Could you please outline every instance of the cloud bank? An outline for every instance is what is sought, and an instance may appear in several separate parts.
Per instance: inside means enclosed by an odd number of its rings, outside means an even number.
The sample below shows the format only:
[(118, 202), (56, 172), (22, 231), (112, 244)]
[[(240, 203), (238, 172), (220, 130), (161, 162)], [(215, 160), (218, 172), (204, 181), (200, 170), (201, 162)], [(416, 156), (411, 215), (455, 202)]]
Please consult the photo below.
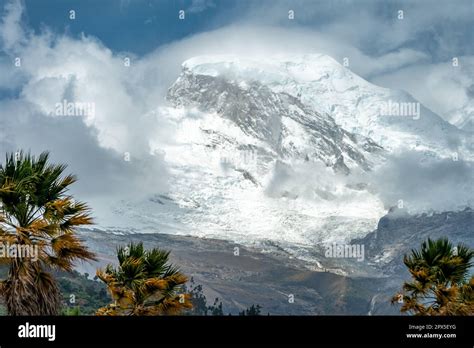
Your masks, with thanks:
[[(325, 53), (341, 61), (347, 56), (351, 70), (382, 85), (398, 88), (403, 87), (449, 120), (452, 110), (469, 110), (472, 106), (472, 55), (461, 56), (461, 69), (453, 70), (450, 59), (440, 63), (432, 63), (430, 54), (405, 44), (413, 33), (421, 33), (421, 27), (444, 16), (442, 11), (435, 10), (422, 17), (419, 6), (410, 16), (417, 14), (421, 20), (399, 28), (393, 23), (387, 24), (365, 10), (360, 13), (358, 30), (352, 30), (353, 22), (346, 16), (330, 23), (319, 30), (309, 27), (289, 27), (280, 23), (285, 19), (268, 21), (265, 26), (255, 25), (258, 11), (244, 20), (216, 30), (202, 33), (159, 47), (148, 55), (140, 57), (124, 52), (112, 52), (96, 38), (84, 34), (79, 37), (53, 33), (46, 28), (38, 33), (33, 32), (22, 21), (24, 9), (20, 1), (7, 2), (1, 24), (0, 89), (7, 97), (0, 99), (2, 136), (0, 140), (1, 152), (28, 149), (35, 153), (51, 149), (54, 160), (69, 163), (71, 171), (78, 174), (77, 192), (82, 195), (126, 199), (166, 191), (168, 171), (163, 154), (151, 152), (150, 142), (160, 138), (164, 142), (173, 142), (167, 123), (160, 118), (159, 107), (166, 104), (164, 99), (167, 89), (178, 76), (183, 61), (197, 55), (227, 53), (257, 57), (281, 53)], [(401, 156), (390, 161), (374, 178), (375, 185), (385, 203), (389, 205), (402, 198), (418, 206), (425, 206), (434, 201), (434, 206), (443, 209), (442, 203), (457, 204), (457, 197), (465, 202), (470, 191), (461, 186), (459, 190), (450, 188), (449, 184), (453, 179), (466, 184), (472, 182), (472, 168), (464, 163), (430, 163), (420, 169), (416, 169), (417, 158)], [(92, 103), (96, 106), (94, 115), (67, 117), (55, 114), (56, 105), (65, 100), (76, 103)], [(364, 43), (375, 28), (385, 38), (375, 55)], [(197, 13), (214, 3), (196, 1), (192, 5)], [(462, 9), (454, 9), (453, 16), (466, 17)], [(447, 36), (439, 38), (449, 52)], [(310, 12), (298, 10), (297, 15), (310, 16)], [(21, 59), (21, 66), (16, 67), (13, 63), (17, 57)], [(452, 197), (452, 201), (438, 198), (446, 196)], [(410, 172), (410, 176), (402, 176), (406, 169)], [(127, 153), (131, 160), (126, 162)]]

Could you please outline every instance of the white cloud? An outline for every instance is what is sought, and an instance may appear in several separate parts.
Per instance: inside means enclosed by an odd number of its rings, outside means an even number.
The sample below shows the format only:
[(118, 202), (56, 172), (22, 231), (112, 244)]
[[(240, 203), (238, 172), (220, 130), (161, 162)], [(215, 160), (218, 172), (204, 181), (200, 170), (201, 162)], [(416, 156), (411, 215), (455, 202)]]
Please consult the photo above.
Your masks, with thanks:
[[(0, 100), (0, 118), (3, 136), (0, 140), (1, 152), (25, 149), (37, 154), (45, 150), (51, 151), (53, 160), (68, 164), (70, 171), (78, 175), (79, 180), (74, 189), (82, 199), (95, 200), (99, 197), (110, 197), (104, 205), (94, 207), (96, 211), (110, 208), (114, 201), (122, 199), (137, 199), (147, 195), (165, 191), (167, 182), (167, 171), (162, 154), (150, 152), (149, 140), (156, 136), (164, 138), (163, 124), (147, 112), (160, 104), (159, 99), (148, 105), (143, 101), (148, 93), (140, 77), (135, 75), (133, 68), (134, 60), (132, 56), (132, 67), (124, 67), (124, 57), (113, 53), (94, 38), (84, 36), (76, 39), (46, 31), (35, 35), (26, 33), (19, 19), (18, 6), (17, 2), (9, 6), (16, 11), (8, 11), (0, 34), (5, 38), (3, 50), (11, 56), (1, 61), (0, 68), (14, 85), (0, 79), (2, 88), (19, 89), (18, 97)], [(69, 102), (94, 103), (96, 113), (92, 116), (60, 116), (55, 113), (56, 105), (65, 99)], [(21, 67), (15, 67), (11, 62), (16, 55), (21, 57)], [(130, 161), (124, 161), (126, 151), (130, 154)]]
[(387, 207), (396, 206), (400, 199), (409, 212), (416, 213), (430, 211), (450, 211), (462, 209), (466, 206), (472, 206), (474, 197), (474, 169), (472, 163), (460, 160), (456, 161), (449, 159), (436, 159), (414, 151), (394, 154), (390, 157), (387, 162), (374, 173), (369, 174), (371, 184)]
[(436, 64), (417, 64), (403, 68), (399, 70), (380, 75), (373, 79), (375, 83), (392, 88), (405, 89), (417, 99), (446, 120), (455, 124), (462, 123), (462, 118), (466, 119), (474, 114), (474, 56), (458, 57), (459, 66), (453, 66), (452, 60)]
[[(8, 125), (7, 136), (2, 145), (11, 150), (21, 147), (37, 153), (46, 149), (51, 150), (55, 159), (69, 163), (71, 170), (84, 180), (80, 187), (81, 193), (109, 195), (113, 193), (123, 197), (158, 192), (166, 189), (166, 166), (161, 155), (150, 154), (150, 141), (170, 137), (166, 124), (153, 111), (163, 104), (166, 91), (179, 74), (181, 62), (196, 55), (231, 53), (249, 56), (269, 55), (280, 53), (326, 53), (340, 61), (347, 56), (350, 60), (350, 69), (363, 76), (378, 76), (377, 82), (395, 88), (406, 89), (435, 110), (449, 110), (466, 101), (462, 94), (463, 89), (472, 88), (472, 81), (458, 76), (443, 86), (446, 76), (438, 65), (425, 68), (428, 54), (408, 48), (402, 48), (374, 57), (338, 38), (338, 29), (334, 27), (324, 34), (311, 29), (270, 27), (237, 24), (217, 30), (198, 34), (164, 46), (141, 58), (131, 56), (131, 67), (124, 66), (125, 54), (114, 53), (99, 41), (89, 36), (74, 38), (45, 31), (39, 34), (33, 34), (21, 24), (22, 7), (20, 2), (8, 3), (0, 31), (4, 49), (11, 57), (0, 61), (0, 88), (20, 88), (19, 98), (1, 102), (1, 121)], [(54, 116), (55, 104), (65, 100), (96, 104), (95, 117), (66, 118)], [(18, 69), (9, 64), (16, 54), (22, 57), (22, 68)], [(132, 162), (123, 162), (123, 152), (131, 152)], [(433, 95), (423, 92), (423, 86), (433, 87)], [(446, 88), (458, 91), (450, 97)]]
[(215, 4), (213, 0), (192, 0), (192, 2), (190, 6), (187, 10), (188, 12), (193, 13), (197, 13), (202, 12), (208, 9), (208, 8), (212, 8), (215, 7)]
[(2, 19), (0, 27), (0, 37), (2, 41), (2, 46), (7, 49), (10, 50), (14, 48), (18, 45), (24, 43), (26, 38), (26, 34), (22, 25), (21, 24), (21, 20), (23, 12), (23, 7), (21, 1), (13, 1), (5, 4), (5, 15)]
[(342, 63), (345, 57), (349, 58), (349, 68), (355, 72), (365, 77), (387, 71), (391, 71), (407, 65), (421, 62), (427, 59), (426, 54), (412, 49), (401, 49), (387, 54), (374, 57), (365, 54), (355, 47), (328, 35), (310, 29), (290, 28), (233, 25), (213, 31), (198, 34), (157, 49), (155, 52), (144, 58), (144, 60), (156, 60), (166, 64), (171, 64), (173, 68), (171, 72), (175, 78), (181, 62), (196, 55), (217, 54), (235, 54), (252, 57), (267, 56), (274, 54), (285, 53), (303, 54), (308, 53), (322, 53), (330, 55)]
[[(434, 34), (429, 37), (429, 44), (439, 44), (436, 50), (451, 54), (456, 51), (456, 46), (463, 40), (468, 41), (469, 37), (459, 38), (460, 31), (465, 31), (467, 35), (472, 22), (473, 6), (471, 0), (461, 0), (445, 3), (441, 6), (434, 6), (428, 1), (400, 1), (382, 2), (349, 0), (345, 1), (285, 0), (274, 0), (272, 1), (256, 1), (246, 8), (247, 13), (236, 21), (240, 23), (274, 25), (292, 27), (301, 23), (307, 26), (317, 27), (319, 32), (335, 37), (338, 41), (348, 43), (362, 50), (376, 52), (383, 54), (403, 47), (411, 47), (422, 46), (428, 42), (418, 35)], [(287, 15), (290, 9), (295, 12), (295, 21), (290, 21)], [(403, 11), (403, 19), (399, 19), (399, 11)]]

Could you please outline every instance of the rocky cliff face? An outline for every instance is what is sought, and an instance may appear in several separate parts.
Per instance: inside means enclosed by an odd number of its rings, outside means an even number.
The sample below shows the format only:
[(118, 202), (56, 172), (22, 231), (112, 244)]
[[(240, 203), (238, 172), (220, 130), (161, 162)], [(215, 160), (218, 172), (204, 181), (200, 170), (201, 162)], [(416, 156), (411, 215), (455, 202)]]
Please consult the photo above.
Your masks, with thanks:
[(319, 112), (307, 105), (303, 104), (301, 100), (285, 92), (275, 92), (265, 85), (256, 81), (242, 82), (229, 80), (222, 76), (201, 75), (185, 68), (182, 74), (169, 90), (167, 98), (175, 107), (196, 107), (203, 112), (216, 113), (222, 117), (231, 121), (236, 125), (247, 135), (261, 141), (269, 147), (276, 157), (284, 159), (304, 159), (308, 161), (322, 161), (325, 165), (346, 173), (350, 172), (347, 164), (353, 167), (358, 165), (365, 170), (369, 170), (371, 163), (365, 156), (382, 151), (382, 147), (368, 138), (352, 134), (338, 126), (329, 114)]
[(365, 245), (369, 264), (381, 269), (386, 275), (400, 274), (407, 273), (402, 261), (404, 254), (409, 253), (413, 249), (419, 248), (422, 242), (429, 238), (434, 239), (445, 237), (449, 238), (454, 244), (463, 243), (474, 248), (474, 211), (469, 208), (459, 212), (450, 212), (427, 214), (422, 214), (415, 216), (408, 215), (403, 209), (392, 208), (388, 214), (380, 219), (376, 230), (370, 233), (365, 237), (361, 239), (356, 239), (351, 242), (356, 243), (361, 243)]

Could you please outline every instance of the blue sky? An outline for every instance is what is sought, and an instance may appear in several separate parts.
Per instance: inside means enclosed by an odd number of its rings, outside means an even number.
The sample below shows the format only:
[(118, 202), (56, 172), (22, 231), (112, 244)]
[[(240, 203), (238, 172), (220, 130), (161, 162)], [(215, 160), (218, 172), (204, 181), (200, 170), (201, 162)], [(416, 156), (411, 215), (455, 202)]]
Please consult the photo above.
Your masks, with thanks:
[[(251, 22), (282, 27), (301, 27), (324, 31), (342, 21), (348, 25), (332, 29), (341, 38), (353, 38), (358, 47), (365, 52), (375, 55), (379, 55), (401, 47), (417, 48), (429, 54), (434, 61), (445, 59), (454, 53), (458, 55), (468, 55), (473, 53), (472, 36), (472, 0), (457, 0), (435, 6), (433, 1), (384, 1), (366, 0), (358, 1), (336, 0), (331, 1), (301, 0), (292, 1), (264, 0), (102, 0), (47, 0), (41, 1), (25, 0), (25, 19), (29, 26), (39, 32), (44, 25), (59, 33), (67, 33), (74, 36), (83, 33), (97, 37), (108, 47), (117, 51), (129, 51), (140, 55), (148, 53), (163, 44), (169, 43), (200, 32), (212, 30), (234, 23), (243, 22)], [(387, 46), (376, 27), (377, 23), (396, 24), (390, 28), (395, 34), (398, 30), (397, 22), (411, 35), (392, 46)], [(178, 12), (181, 8), (186, 11), (186, 20), (178, 21)], [(289, 9), (295, 10), (295, 19), (290, 22), (286, 16)], [(68, 20), (68, 13), (71, 9), (75, 10), (77, 16), (75, 21)], [(404, 10), (404, 21), (398, 21), (398, 10)], [(366, 20), (371, 17), (373, 24)]]
[[(98, 37), (107, 47), (117, 51), (129, 51), (140, 55), (148, 53), (159, 46), (198, 32), (214, 29), (228, 21), (228, 15), (233, 18), (236, 14), (231, 9), (240, 8), (235, 1), (202, 2), (203, 6), (198, 6), (200, 2), (177, 0), (171, 1), (157, 0), (153, 1), (137, 0), (133, 1), (103, 0), (98, 1), (90, 0), (50, 0), (42, 1), (26, 0), (28, 24), (38, 32), (44, 24), (56, 32), (64, 32), (74, 36), (84, 33)], [(189, 12), (184, 21), (178, 21), (178, 12), (181, 8)], [(77, 16), (75, 21), (68, 20), (68, 14), (71, 9), (75, 10)]]

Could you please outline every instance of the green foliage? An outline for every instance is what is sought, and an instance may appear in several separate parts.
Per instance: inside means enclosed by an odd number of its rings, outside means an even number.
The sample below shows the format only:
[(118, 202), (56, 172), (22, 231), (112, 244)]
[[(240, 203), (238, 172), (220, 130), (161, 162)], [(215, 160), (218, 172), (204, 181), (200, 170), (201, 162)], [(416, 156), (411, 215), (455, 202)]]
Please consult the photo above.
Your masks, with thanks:
[(165, 315), (180, 314), (183, 310), (191, 308), (190, 295), (182, 292), (182, 286), (187, 282), (187, 278), (174, 266), (168, 262), (169, 252), (156, 248), (145, 250), (142, 243), (131, 243), (127, 246), (117, 248), (118, 267), (109, 265), (103, 270), (97, 270), (97, 276), (106, 284), (112, 298), (113, 303), (99, 309), (96, 315)]
[(207, 299), (203, 292), (203, 286), (195, 283), (194, 278), (191, 278), (187, 285), (186, 284), (182, 290), (190, 294), (190, 300), (193, 306), (192, 308), (184, 313), (188, 315), (205, 316), (209, 315), (214, 316), (220, 316), (224, 315), (222, 307), (222, 301), (221, 303), (217, 297), (212, 305), (207, 304)]
[(239, 316), (257, 316), (261, 315), (261, 311), (262, 307), (261, 306), (257, 304), (258, 305), (253, 305), (245, 310), (241, 312), (239, 312)]
[[(185, 312), (187, 315), (206, 316), (224, 316), (223, 305), (219, 298), (215, 298), (214, 302), (212, 304), (208, 304), (207, 299), (203, 292), (203, 288), (201, 284), (196, 284), (193, 278), (191, 278), (184, 290), (190, 294), (193, 308)], [(262, 307), (259, 305), (252, 305), (251, 307), (246, 309), (239, 313), (239, 315), (260, 315)], [(229, 312), (228, 315), (232, 315)]]
[(223, 310), (223, 306), (221, 301), (220, 303), (218, 298), (216, 298), (212, 306), (209, 306), (210, 314), (212, 316), (222, 316), (224, 315)]
[[(71, 273), (67, 272), (58, 272), (54, 274), (58, 281), (62, 296), (62, 315), (94, 315), (98, 308), (105, 306), (110, 302), (110, 297), (107, 292), (107, 288), (103, 282), (92, 280), (86, 276), (75, 271)], [(74, 295), (74, 303), (71, 303), (71, 295)]]
[[(61, 313), (63, 315), (94, 315), (98, 308), (104, 306), (110, 302), (110, 297), (107, 292), (104, 283), (96, 280), (92, 280), (76, 271), (68, 272), (57, 271), (52, 275), (57, 279), (62, 297), (61, 304), (62, 302)], [(8, 271), (7, 267), (1, 265), (0, 270), (0, 278), (7, 275)], [(6, 307), (0, 303), (0, 315), (7, 315)], [(74, 295), (74, 303), (69, 302), (71, 301), (70, 295)]]
[(412, 282), (404, 282), (402, 293), (395, 295), (392, 299), (392, 303), (402, 302), (401, 311), (421, 315), (474, 315), (474, 276), (469, 277), (469, 270), (472, 266), (472, 260), (474, 256), (474, 251), (465, 245), (460, 244), (455, 247), (446, 237), (436, 240), (429, 239), (422, 243), (420, 250), (412, 250), (410, 255), (405, 255), (404, 262), (413, 278)]
[(404, 260), (405, 265), (411, 270), (428, 270), (430, 278), (434, 281), (447, 285), (461, 284), (467, 280), (468, 271), (472, 264), (471, 260), (474, 256), (474, 250), (460, 243), (455, 249), (453, 244), (446, 238), (441, 238), (437, 240), (429, 239), (421, 244), (421, 250), (412, 250), (410, 255), (405, 255)]
[(50, 164), (48, 152), (43, 152), (37, 157), (20, 152), (6, 155), (5, 163), (0, 165), (0, 243), (19, 246), (28, 246), (36, 257), (19, 257), (5, 258), (0, 261), (8, 265), (8, 274), (0, 283), (0, 295), (4, 298), (9, 315), (57, 315), (61, 308), (61, 294), (57, 283), (52, 274), (52, 270), (72, 271), (76, 260), (94, 260), (94, 256), (74, 233), (79, 226), (93, 224), (86, 204), (74, 201), (73, 197), (67, 194), (69, 188), (77, 179), (72, 175), (63, 175), (66, 166), (62, 164)]
[(62, 315), (67, 316), (79, 316), (81, 315), (80, 308), (79, 306), (75, 307), (72, 307), (63, 309), (62, 311)]

